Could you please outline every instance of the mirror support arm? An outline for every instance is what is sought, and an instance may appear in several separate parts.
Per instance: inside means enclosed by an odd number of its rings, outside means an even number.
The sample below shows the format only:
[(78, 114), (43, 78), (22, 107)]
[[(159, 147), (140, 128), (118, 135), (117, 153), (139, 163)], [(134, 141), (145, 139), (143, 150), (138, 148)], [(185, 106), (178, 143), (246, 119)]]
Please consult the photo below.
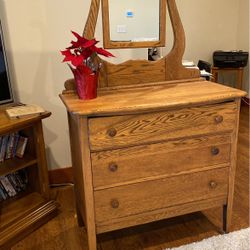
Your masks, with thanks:
[(84, 29), (83, 34), (84, 37), (88, 39), (93, 39), (95, 34), (95, 30), (98, 16), (100, 5), (100, 0), (92, 0), (91, 3), (90, 9)]
[(171, 22), (173, 30), (174, 38), (174, 42), (173, 47), (169, 54), (170, 57), (172, 53), (173, 54), (174, 54), (176, 62), (177, 60), (179, 64), (182, 64), (182, 58), (185, 51), (185, 34), (184, 30), (179, 14), (176, 4), (175, 0), (167, 0), (167, 4), (169, 12)]
[(174, 43), (172, 49), (165, 58), (166, 70), (166, 81), (170, 80), (177, 79), (175, 80), (184, 79), (195, 78), (199, 78), (200, 75), (199, 70), (193, 69), (189, 69), (185, 68), (182, 64), (182, 61), (185, 50), (185, 34), (184, 30), (175, 0), (166, 0), (173, 30), (174, 38)]

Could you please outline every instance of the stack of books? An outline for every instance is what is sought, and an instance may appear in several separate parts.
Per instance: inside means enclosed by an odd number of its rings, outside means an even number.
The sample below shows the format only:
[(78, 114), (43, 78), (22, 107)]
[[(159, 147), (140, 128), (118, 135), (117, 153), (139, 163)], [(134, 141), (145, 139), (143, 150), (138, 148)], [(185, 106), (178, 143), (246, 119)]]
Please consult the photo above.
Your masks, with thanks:
[(27, 137), (23, 136), (16, 132), (17, 133), (12, 133), (8, 135), (1, 136), (0, 139), (0, 162), (3, 162), (4, 160), (13, 158), (17, 156), (17, 157), (22, 158), (24, 154), (28, 139)]
[(25, 170), (19, 170), (18, 172), (12, 173), (5, 176), (0, 176), (0, 202), (9, 198), (10, 197), (12, 197), (25, 190), (27, 186), (28, 180), (27, 174)]

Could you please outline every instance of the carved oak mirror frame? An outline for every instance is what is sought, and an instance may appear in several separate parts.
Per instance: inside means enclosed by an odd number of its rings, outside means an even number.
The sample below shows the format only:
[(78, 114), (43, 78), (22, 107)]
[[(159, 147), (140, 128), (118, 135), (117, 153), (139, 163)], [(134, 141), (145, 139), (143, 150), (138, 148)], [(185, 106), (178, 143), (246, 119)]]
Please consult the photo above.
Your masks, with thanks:
[[(129, 88), (140, 87), (152, 85), (167, 85), (176, 81), (182, 80), (182, 82), (187, 82), (199, 79), (201, 73), (196, 69), (190, 69), (183, 67), (182, 60), (185, 49), (185, 35), (181, 20), (178, 12), (175, 0), (166, 0), (173, 29), (174, 39), (174, 43), (171, 51), (165, 56), (158, 61), (138, 60), (130, 60), (117, 65), (106, 61), (98, 57), (98, 59), (103, 65), (100, 71), (100, 75), (98, 85), (98, 91), (114, 89)], [(92, 0), (88, 16), (83, 33), (83, 36), (89, 39), (94, 38), (96, 24), (101, 0)], [(74, 80), (70, 80), (66, 81), (65, 86), (66, 90), (75, 89)], [(115, 54), (115, 50), (111, 53)]]
[(107, 49), (116, 48), (140, 48), (159, 47), (163, 47), (165, 46), (166, 26), (166, 0), (159, 0), (159, 40), (155, 41), (140, 41), (132, 42), (134, 41), (129, 42), (125, 41), (112, 41), (110, 36), (110, 11), (109, 0), (102, 0), (102, 5), (103, 35), (103, 40), (104, 48), (109, 48)]

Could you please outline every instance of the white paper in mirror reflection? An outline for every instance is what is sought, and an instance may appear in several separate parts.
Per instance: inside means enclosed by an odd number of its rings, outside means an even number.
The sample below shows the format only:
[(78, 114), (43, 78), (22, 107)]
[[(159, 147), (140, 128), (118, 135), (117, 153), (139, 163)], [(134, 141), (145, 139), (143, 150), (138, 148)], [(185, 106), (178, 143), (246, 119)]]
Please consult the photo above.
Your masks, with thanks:
[(160, 37), (159, 31), (160, 21), (160, 0), (109, 0), (109, 11), (110, 33), (110, 40), (119, 42), (124, 41), (128, 42), (133, 41), (131, 42), (148, 41), (158, 41)]

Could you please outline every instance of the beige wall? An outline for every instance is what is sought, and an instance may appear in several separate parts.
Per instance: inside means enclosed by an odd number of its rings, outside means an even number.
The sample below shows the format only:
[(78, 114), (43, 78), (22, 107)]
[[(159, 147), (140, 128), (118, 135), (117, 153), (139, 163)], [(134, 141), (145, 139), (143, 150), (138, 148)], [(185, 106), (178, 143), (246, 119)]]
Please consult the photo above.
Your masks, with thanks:
[[(240, 50), (249, 51), (249, 4), (249, 0), (239, 0), (239, 13), (238, 18), (237, 37), (237, 48)], [(249, 78), (249, 63), (245, 69), (244, 68), (244, 73), (243, 88), (250, 93)]]
[[(49, 164), (50, 169), (70, 166), (71, 164), (67, 122), (65, 109), (58, 96), (63, 88), (63, 82), (67, 79), (72, 77), (71, 73), (65, 64), (61, 64), (62, 58), (59, 52), (67, 46), (72, 37), (69, 30), (74, 30), (81, 33), (87, 16), (90, 0), (76, 0), (72, 1), (60, 0), (0, 0), (0, 12), (6, 33), (6, 43), (8, 51), (8, 55), (14, 88), (20, 101), (27, 103), (36, 103), (51, 111), (53, 116), (44, 121), (44, 127), (46, 147)], [(176, 0), (180, 10), (187, 36), (187, 47), (184, 59), (196, 60), (201, 59), (211, 61), (212, 52), (216, 49), (224, 49), (226, 50), (238, 48), (239, 41), (238, 30), (239, 10), (240, 6), (239, 1), (231, 0)], [(122, 50), (113, 52), (117, 57), (115, 60), (120, 62), (132, 58), (147, 58), (146, 49), (138, 50)], [(96, 38), (101, 40), (101, 21), (99, 18), (97, 27)], [(168, 25), (168, 42), (170, 48), (172, 35)]]
[[(237, 0), (186, 0), (176, 0), (182, 20), (186, 35), (186, 50), (184, 55), (184, 59), (191, 60), (197, 63), (199, 59), (211, 62), (212, 64), (212, 55), (215, 50), (228, 50), (237, 49), (237, 36), (238, 12), (239, 4)], [(167, 31), (167, 41), (168, 47), (171, 47), (172, 41), (172, 31), (170, 26)], [(168, 19), (168, 24), (171, 22)]]

